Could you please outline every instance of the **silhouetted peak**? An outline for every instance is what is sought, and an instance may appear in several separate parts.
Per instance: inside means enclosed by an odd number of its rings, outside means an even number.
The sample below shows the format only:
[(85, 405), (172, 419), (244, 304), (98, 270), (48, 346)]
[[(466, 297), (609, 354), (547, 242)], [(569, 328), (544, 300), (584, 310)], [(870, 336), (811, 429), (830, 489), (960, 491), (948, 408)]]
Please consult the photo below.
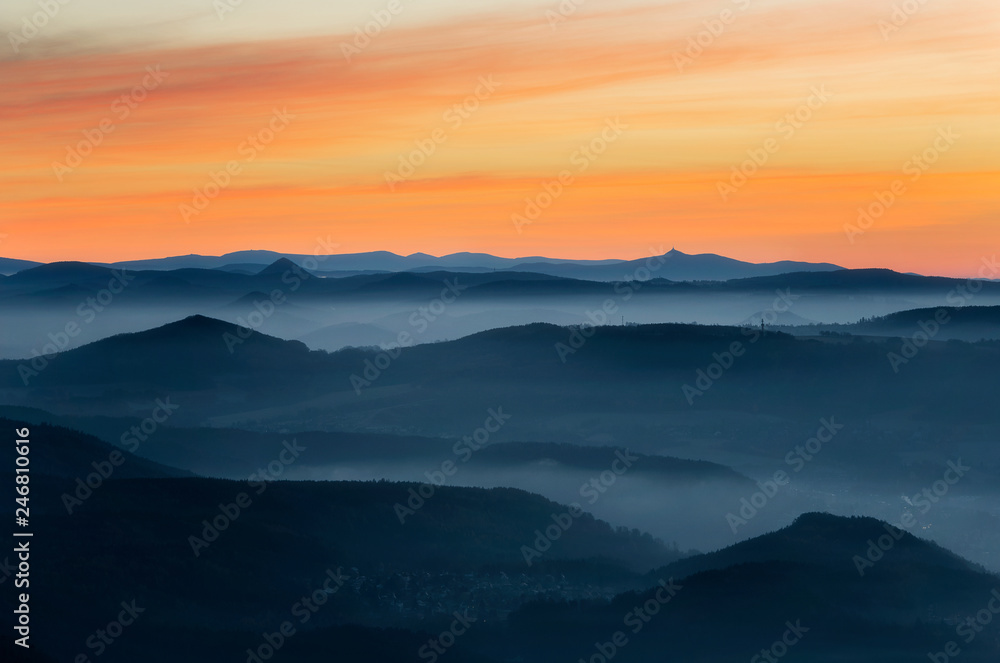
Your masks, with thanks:
[[(799, 516), (788, 526), (778, 531), (779, 534), (790, 535), (816, 541), (823, 540), (846, 542), (863, 541), (871, 537), (877, 537), (891, 531), (896, 532), (897, 536), (909, 536), (900, 534), (901, 530), (877, 518), (866, 516), (841, 516), (823, 512), (808, 512)], [(917, 538), (909, 537), (915, 543)]]
[[(831, 529), (842, 527), (846, 524), (851, 522), (851, 518), (840, 516), (825, 512), (809, 512), (799, 515), (788, 528)], [(863, 518), (874, 523), (878, 523), (877, 519), (871, 518)]]
[[(166, 331), (173, 333), (181, 333), (187, 331), (201, 332), (212, 331), (217, 331), (221, 332), (230, 330), (234, 326), (230, 323), (203, 315), (196, 314), (175, 322), (170, 323), (147, 331), (151, 332), (159, 330)], [(148, 332), (137, 332), (140, 334)]]
[[(253, 347), (266, 352), (273, 352), (275, 357), (281, 357), (284, 352), (307, 353), (309, 349), (301, 342), (281, 339), (256, 331), (250, 333), (236, 324), (201, 315), (192, 315), (181, 320), (151, 329), (109, 337), (67, 352), (70, 356), (75, 353), (106, 352), (109, 348), (121, 352), (128, 350), (137, 353), (147, 362), (153, 349), (160, 351), (159, 361), (171, 361), (178, 360), (186, 364), (188, 370), (199, 371), (206, 367), (193, 358), (192, 351), (205, 352), (207, 357), (233, 357), (235, 353), (219, 353), (220, 348), (232, 347), (236, 344), (245, 348)], [(163, 353), (164, 348), (183, 349), (184, 358), (167, 359)]]
[(305, 272), (305, 270), (288, 258), (282, 257), (259, 271), (257, 275), (280, 275), (289, 272)]

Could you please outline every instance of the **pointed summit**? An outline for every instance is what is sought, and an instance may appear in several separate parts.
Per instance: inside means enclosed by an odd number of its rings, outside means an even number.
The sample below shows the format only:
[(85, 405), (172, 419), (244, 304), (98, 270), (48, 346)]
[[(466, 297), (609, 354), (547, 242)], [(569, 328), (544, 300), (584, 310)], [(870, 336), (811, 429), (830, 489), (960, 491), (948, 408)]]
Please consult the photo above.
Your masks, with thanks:
[(256, 275), (281, 275), (287, 272), (307, 272), (301, 267), (286, 257), (282, 257), (259, 271)]

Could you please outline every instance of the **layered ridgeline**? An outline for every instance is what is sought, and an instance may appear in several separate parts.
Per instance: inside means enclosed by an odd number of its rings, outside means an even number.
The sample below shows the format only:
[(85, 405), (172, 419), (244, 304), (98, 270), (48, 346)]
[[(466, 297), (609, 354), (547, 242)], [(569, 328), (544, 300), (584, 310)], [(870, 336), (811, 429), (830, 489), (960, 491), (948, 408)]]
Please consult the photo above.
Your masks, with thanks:
[[(615, 528), (565, 505), (518, 490), (439, 487), (419, 503), (410, 500), (421, 484), (389, 482), (232, 481), (164, 476), (177, 472), (129, 456), (118, 468), (132, 467), (133, 474), (107, 477), (69, 514), (60, 495), (75, 485), (69, 475), (93, 468), (85, 454), (110, 454), (116, 450), (72, 430), (30, 424), (33, 449), (33, 552), (32, 605), (41, 651), (55, 660), (73, 660), (80, 654), (109, 661), (167, 661), (268, 660), (277, 653), (299, 661), (341, 660), (428, 661), (433, 653), (458, 661), (542, 661), (614, 655), (615, 660), (643, 661), (667, 651), (683, 660), (706, 661), (791, 652), (808, 660), (903, 661), (957, 646), (968, 661), (995, 660), (999, 650), (982, 625), (1000, 580), (942, 549), (875, 520), (808, 514), (780, 531), (709, 554), (685, 558), (648, 535)], [(86, 452), (73, 460), (57, 460), (79, 444)], [(401, 523), (400, 504), (414, 507)], [(5, 425), (24, 427), (27, 422), (4, 420)]]
[[(948, 344), (931, 342), (918, 358), (903, 350), (902, 339), (802, 339), (757, 328), (674, 324), (578, 328), (541, 324), (491, 330), (446, 343), (347, 349), (330, 354), (201, 315), (149, 330), (112, 337), (38, 361), (12, 360), (0, 362), (0, 386), (5, 404), (42, 405), (58, 401), (61, 407), (43, 408), (73, 414), (78, 391), (98, 389), (86, 406), (101, 414), (116, 415), (133, 396), (122, 389), (143, 388), (183, 401), (185, 393), (213, 392), (173, 414), (174, 421), (201, 422), (209, 417), (238, 416), (240, 409), (259, 411), (260, 420), (279, 415), (280, 409), (322, 395), (336, 411), (340, 393), (352, 408), (365, 407), (370, 393), (383, 402), (402, 396), (400, 387), (423, 389), (425, 398), (447, 391), (459, 394), (471, 377), (490, 393), (504, 393), (504, 404), (517, 400), (519, 411), (536, 398), (533, 393), (556, 385), (562, 390), (585, 389), (600, 401), (630, 380), (641, 387), (626, 390), (618, 400), (631, 400), (639, 410), (655, 399), (657, 407), (686, 410), (711, 407), (713, 402), (726, 401), (733, 410), (773, 409), (795, 392), (798, 409), (826, 403), (827, 408), (849, 407), (864, 416), (941, 397), (965, 402), (964, 414), (985, 401), (976, 379), (957, 385), (946, 394), (927, 394), (926, 385), (968, 370), (975, 377), (997, 362), (997, 344)], [(544, 407), (564, 409), (568, 403), (558, 397), (545, 400)], [(792, 366), (802, 367), (807, 384), (788, 372)], [(263, 407), (264, 391), (275, 405)], [(949, 408), (941, 408), (935, 416), (948, 416)], [(506, 396), (521, 390), (527, 397)], [(596, 383), (578, 384), (583, 376)], [(986, 408), (978, 417), (992, 417)]]
[(548, 271), (534, 262), (528, 268), (467, 271), (455, 269), (351, 273), (321, 271), (315, 260), (296, 262), (282, 257), (269, 264), (234, 270), (191, 267), (162, 270), (141, 267), (113, 268), (81, 263), (55, 263), (31, 268), (0, 279), (0, 306), (9, 322), (0, 338), (0, 358), (29, 358), (78, 346), (123, 332), (134, 332), (200, 313), (290, 340), (301, 340), (316, 349), (336, 350), (346, 346), (397, 342), (399, 333), (406, 331), (415, 343), (453, 339), (492, 328), (537, 322), (558, 324), (691, 322), (722, 324), (759, 323), (762, 317), (768, 325), (845, 324), (919, 307), (1000, 304), (1000, 283), (908, 275), (880, 269), (811, 271), (808, 264), (782, 263), (781, 270), (731, 270), (710, 266), (689, 272), (673, 269), (689, 260), (702, 261), (703, 257), (672, 253), (659, 257), (593, 266), (605, 272), (600, 278), (577, 274), (570, 266), (553, 263)]
[[(13, 429), (30, 428), (32, 467), (32, 569), (44, 569), (31, 578), (33, 641), (56, 660), (74, 660), (80, 653), (106, 660), (245, 660), (283, 632), (298, 660), (320, 660), (335, 645), (342, 660), (370, 660), (373, 651), (385, 653), (383, 660), (412, 660), (432, 635), (452, 626), (458, 614), (465, 624), (502, 624), (510, 612), (531, 599), (609, 597), (626, 588), (643, 586), (646, 570), (677, 559), (680, 554), (647, 534), (613, 527), (570, 505), (563, 505), (520, 490), (438, 487), (428, 495), (421, 484), (389, 482), (287, 482), (258, 475), (239, 481), (176, 477), (180, 472), (136, 458), (86, 435), (65, 428), (4, 419), (1, 423)], [(454, 650), (454, 660), (484, 660), (468, 642)], [(128, 628), (105, 628), (125, 610)], [(302, 450), (291, 443), (279, 457), (291, 459)]]
[[(478, 427), (459, 438), (330, 431), (256, 432), (230, 428), (175, 427), (168, 413), (155, 410), (143, 419), (80, 416), (60, 417), (32, 408), (0, 406), (0, 413), (32, 424), (46, 422), (88, 432), (124, 451), (134, 451), (145, 458), (204, 476), (244, 480), (363, 480), (384, 479), (422, 483), (419, 493), (425, 495), (442, 486), (513, 487), (538, 493), (558, 502), (577, 503), (600, 517), (633, 528), (648, 530), (678, 546), (701, 549), (729, 543), (730, 531), (717, 519), (727, 506), (756, 490), (756, 484), (744, 475), (716, 463), (637, 452), (621, 446), (504, 441), (504, 429), (511, 420), (502, 406), (489, 409)], [(109, 470), (109, 452), (92, 453), (102, 461), (77, 467), (77, 485), (63, 499), (72, 506), (86, 494), (85, 478), (98, 483)], [(166, 398), (161, 401), (171, 407), (174, 402)], [(401, 511), (405, 519), (409, 505)]]
[[(595, 418), (628, 413), (605, 430), (626, 426), (621, 435), (645, 443), (662, 436), (662, 431), (650, 432), (650, 417), (668, 411), (689, 414), (716, 410), (818, 420), (824, 416), (840, 416), (856, 427), (886, 412), (921, 411), (923, 420), (995, 423), (988, 378), (1000, 361), (997, 343), (922, 343), (915, 353), (906, 351), (902, 339), (804, 338), (752, 328), (681, 325), (609, 326), (581, 329), (539, 324), (483, 332), (451, 342), (387, 348), (356, 348), (327, 353), (199, 315), (147, 331), (113, 337), (47, 358), (44, 364), (13, 360), (0, 362), (0, 399), (5, 404), (37, 407), (61, 415), (135, 416), (135, 412), (157, 407), (157, 399), (172, 399), (171, 425), (233, 425), (301, 430), (354, 430), (382, 426), (396, 433), (461, 435), (478, 427), (490, 407), (502, 407), (514, 416), (503, 430), (525, 433), (522, 438), (578, 440), (587, 430), (575, 416)], [(558, 428), (549, 425), (554, 417), (565, 417)], [(373, 418), (391, 408), (391, 418)]]
[[(789, 465), (782, 459), (816, 433), (822, 419), (835, 422), (836, 443), (823, 448), (823, 466), (874, 478), (905, 495), (938, 477), (946, 460), (934, 437), (947, 434), (952, 455), (965, 455), (979, 464), (962, 486), (995, 486), (989, 430), (998, 424), (989, 377), (1000, 368), (1000, 347), (995, 343), (929, 342), (911, 354), (900, 339), (803, 338), (752, 328), (658, 325), (582, 329), (540, 324), (488, 331), (451, 342), (386, 349), (348, 349), (329, 354), (205, 317), (193, 317), (148, 331), (114, 337), (54, 356), (24, 385), (22, 361), (0, 361), (0, 403), (37, 408), (65, 417), (113, 417), (138, 423), (158, 412), (168, 415), (167, 428), (217, 426), (289, 433), (326, 430), (461, 439), (474, 434), (498, 407), (505, 421), (490, 437), (495, 441), (543, 440), (615, 446), (646, 454), (701, 458), (732, 466), (753, 458), (770, 459), (764, 475)], [(200, 459), (187, 452), (193, 472), (215, 473), (237, 454), (208, 442)], [(114, 422), (101, 430), (116, 444), (125, 428)], [(143, 453), (172, 465), (179, 460), (148, 450)], [(916, 424), (928, 431), (915, 437)]]
[(52, 475), (68, 476), (69, 468), (80, 465), (72, 461), (78, 456), (93, 457), (97, 453), (91, 446), (100, 440), (124, 450), (134, 452), (146, 459), (208, 477), (241, 479), (266, 467), (291, 439), (308, 452), (283, 469), (281, 478), (320, 478), (308, 475), (326, 467), (358, 466), (387, 459), (429, 470), (409, 478), (431, 480), (423, 475), (441, 471), (435, 467), (451, 459), (455, 465), (487, 471), (515, 470), (522, 467), (540, 471), (558, 469), (597, 474), (613, 465), (654, 480), (686, 482), (728, 481), (744, 491), (756, 484), (734, 470), (715, 463), (634, 452), (625, 447), (572, 445), (564, 443), (524, 442), (494, 443), (507, 419), (502, 407), (494, 410), (500, 419), (491, 435), (465, 436), (461, 439), (340, 431), (306, 431), (278, 433), (227, 428), (189, 428), (172, 426), (166, 412), (156, 412), (149, 420), (124, 417), (59, 416), (34, 408), (0, 406), (0, 415), (34, 424), (50, 424), (43, 431), (60, 426), (89, 434), (76, 433), (73, 450), (58, 448), (63, 453), (52, 460), (65, 465)]
[[(589, 330), (541, 324), (491, 330), (453, 341), (392, 348), (357, 348), (328, 353), (205, 317), (193, 317), (143, 332), (112, 337), (50, 358), (24, 385), (21, 361), (0, 362), (0, 403), (45, 410), (130, 451), (121, 438), (133, 426), (156, 427), (139, 455), (209, 476), (245, 477), (259, 467), (243, 459), (240, 439), (246, 439), (247, 459), (271, 461), (285, 439), (312, 432), (376, 436), (314, 441), (308, 454), (282, 477), (301, 479), (389, 479), (428, 482), (447, 460), (462, 468), (447, 485), (516, 486), (561, 502), (579, 501), (604, 518), (674, 541), (663, 521), (686, 524), (679, 548), (711, 549), (734, 541), (726, 516), (757, 491), (712, 471), (647, 473), (644, 469), (667, 457), (711, 461), (762, 481), (783, 469), (793, 480), (735, 535), (749, 536), (778, 526), (806, 509), (873, 515), (895, 522), (914, 504), (912, 497), (940, 481), (950, 461), (972, 467), (921, 520), (938, 541), (995, 569), (998, 522), (989, 500), (995, 494), (1000, 463), (993, 443), (998, 424), (990, 377), (1000, 368), (998, 344), (930, 341), (908, 353), (904, 339), (829, 336), (805, 338), (754, 328), (683, 325), (604, 326)], [(491, 442), (543, 441), (607, 447), (606, 457), (584, 464), (569, 462), (557, 450), (528, 445), (519, 452), (453, 446), (478, 436)], [(617, 449), (643, 457), (593, 504), (580, 490), (609, 468)], [(264, 437), (204, 431), (170, 433), (172, 429), (227, 428), (253, 431)], [(987, 499), (969, 510), (970, 497)], [(346, 452), (371, 446), (371, 454)]]
[[(593, 280), (615, 280), (622, 271), (633, 271), (650, 259), (628, 260), (588, 260), (556, 259), (539, 256), (516, 258), (504, 258), (481, 253), (460, 252), (438, 257), (420, 253), (404, 256), (385, 251), (327, 255), (292, 254), (257, 250), (233, 252), (220, 256), (187, 255), (155, 259), (122, 261), (104, 265), (110, 267), (137, 270), (168, 271), (182, 269), (209, 269), (243, 273), (257, 273), (264, 267), (281, 260), (293, 262), (317, 273), (334, 275), (410, 271), (448, 271), (473, 273), (493, 270), (526, 271)], [(721, 280), (778, 274), (796, 271), (830, 271), (843, 269), (833, 264), (786, 261), (767, 263), (750, 263), (712, 254), (691, 255), (672, 249), (668, 252), (651, 257), (663, 264), (663, 277), (673, 280)], [(37, 262), (0, 257), (0, 274), (12, 274), (42, 265)], [(321, 244), (319, 248), (328, 249), (336, 246)]]

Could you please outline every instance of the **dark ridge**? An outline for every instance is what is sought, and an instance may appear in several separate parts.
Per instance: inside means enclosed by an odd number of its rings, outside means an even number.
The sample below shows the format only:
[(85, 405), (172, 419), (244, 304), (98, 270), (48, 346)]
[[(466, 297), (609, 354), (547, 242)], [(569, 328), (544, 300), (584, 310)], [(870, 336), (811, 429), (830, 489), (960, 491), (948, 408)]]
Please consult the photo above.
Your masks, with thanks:
[(288, 258), (282, 257), (260, 270), (257, 274), (259, 276), (282, 275), (289, 272), (303, 272), (308, 274), (308, 272)]

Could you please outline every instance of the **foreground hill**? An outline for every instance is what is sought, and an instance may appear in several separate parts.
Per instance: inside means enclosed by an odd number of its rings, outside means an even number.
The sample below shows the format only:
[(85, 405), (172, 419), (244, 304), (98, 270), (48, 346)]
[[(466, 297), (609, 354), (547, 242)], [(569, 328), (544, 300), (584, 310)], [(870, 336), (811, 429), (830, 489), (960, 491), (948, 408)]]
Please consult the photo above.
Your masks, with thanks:
[[(869, 662), (926, 660), (928, 653), (942, 652), (949, 641), (959, 646), (963, 660), (986, 662), (1000, 657), (1000, 640), (965, 621), (992, 602), (1000, 579), (931, 544), (903, 532), (898, 542), (884, 523), (871, 519), (846, 519), (823, 514), (806, 514), (782, 530), (715, 553), (683, 560), (650, 575), (650, 591), (625, 593), (611, 601), (586, 604), (538, 603), (527, 605), (512, 616), (512, 645), (506, 653), (531, 661), (546, 661), (557, 655), (570, 660), (603, 650), (606, 655), (617, 631), (628, 641), (616, 647), (615, 661), (652, 661), (668, 650), (672, 660), (696, 661), (749, 660), (766, 649), (770, 657), (814, 662), (857, 661)], [(887, 535), (890, 541), (859, 574), (854, 556), (867, 558), (872, 542)]]
[[(891, 558), (895, 564), (885, 565), (886, 569), (905, 569), (912, 574), (919, 568), (947, 571), (971, 571), (982, 574), (983, 569), (932, 543), (918, 538), (900, 527), (887, 528), (886, 524), (873, 518), (841, 518), (823, 513), (808, 513), (797, 518), (793, 524), (777, 531), (735, 544), (722, 550), (678, 561), (652, 573), (650, 577), (671, 576), (680, 578), (709, 571), (719, 571), (741, 564), (765, 562), (786, 562), (792, 564), (812, 564), (835, 568), (853, 568), (861, 578), (876, 566), (867, 559), (868, 540), (877, 540), (889, 533), (893, 536)], [(836, 532), (836, 538), (830, 537), (830, 532)], [(854, 559), (860, 556), (864, 561)]]
[[(31, 560), (43, 572), (32, 579), (33, 614), (38, 618), (37, 640), (58, 660), (71, 660), (96, 626), (82, 614), (93, 614), (96, 621), (115, 618), (121, 601), (135, 601), (145, 612), (136, 629), (129, 629), (129, 644), (108, 649), (100, 660), (168, 660), (217, 661), (221, 642), (242, 642), (229, 657), (260, 641), (262, 633), (275, 631), (296, 605), (334, 574), (340, 587), (300, 629), (312, 632), (310, 657), (333, 645), (319, 630), (355, 624), (436, 632), (451, 621), (454, 611), (466, 611), (473, 621), (495, 621), (531, 597), (609, 596), (625, 587), (641, 586), (640, 572), (678, 558), (678, 553), (641, 533), (618, 530), (588, 515), (566, 516), (567, 507), (521, 491), (506, 489), (486, 490), (440, 487), (420, 503), (411, 496), (419, 484), (227, 481), (200, 479), (153, 479), (108, 481), (69, 516), (57, 498), (68, 483), (42, 478), (35, 481), (32, 525), (39, 545)], [(522, 550), (558, 521), (564, 524), (544, 553), (527, 564)], [(197, 635), (184, 643), (175, 640), (176, 632)], [(414, 507), (401, 521), (398, 504)], [(403, 635), (403, 641), (427, 640)]]
[[(470, 630), (449, 654), (457, 661), (541, 661), (586, 659), (618, 638), (615, 660), (643, 662), (667, 652), (681, 661), (747, 660), (794, 628), (794, 661), (912, 661), (957, 639), (960, 622), (987, 606), (999, 579), (924, 541), (905, 535), (860, 575), (853, 555), (866, 555), (871, 540), (888, 532), (881, 522), (809, 513), (782, 531), (709, 555), (682, 560), (647, 536), (615, 530), (601, 522), (581, 516), (529, 567), (521, 552), (564, 507), (521, 491), (441, 488), (401, 525), (394, 508), (417, 484), (274, 482), (259, 493), (249, 483), (196, 479), (110, 481), (73, 517), (44, 504), (35, 519), (36, 539), (47, 543), (31, 559), (47, 571), (32, 584), (39, 640), (56, 660), (72, 660), (95, 627), (82, 613), (103, 625), (133, 601), (144, 613), (101, 661), (241, 660), (286, 621), (297, 629), (285, 653), (303, 661), (324, 660), (335, 647), (341, 660), (415, 661), (420, 647), (463, 614)], [(995, 641), (985, 634), (962, 647), (963, 661), (986, 662), (1000, 654)], [(326, 583), (319, 605), (302, 603)], [(52, 495), (60, 489), (42, 480), (38, 492)], [(236, 513), (233, 506), (243, 492), (251, 499)], [(655, 566), (662, 569), (642, 578), (636, 571)]]

